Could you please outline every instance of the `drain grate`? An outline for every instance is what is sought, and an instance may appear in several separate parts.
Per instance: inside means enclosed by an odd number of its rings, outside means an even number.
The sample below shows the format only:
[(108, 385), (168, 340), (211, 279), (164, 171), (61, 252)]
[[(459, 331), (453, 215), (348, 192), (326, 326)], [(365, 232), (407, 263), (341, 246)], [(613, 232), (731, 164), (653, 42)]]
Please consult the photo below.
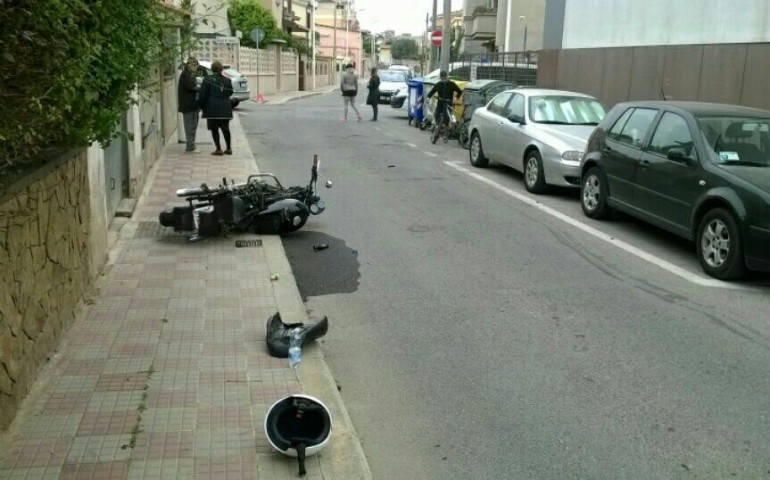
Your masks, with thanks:
[(236, 240), (235, 243), (236, 248), (260, 247), (262, 246), (262, 240), (260, 239), (257, 239), (253, 240)]

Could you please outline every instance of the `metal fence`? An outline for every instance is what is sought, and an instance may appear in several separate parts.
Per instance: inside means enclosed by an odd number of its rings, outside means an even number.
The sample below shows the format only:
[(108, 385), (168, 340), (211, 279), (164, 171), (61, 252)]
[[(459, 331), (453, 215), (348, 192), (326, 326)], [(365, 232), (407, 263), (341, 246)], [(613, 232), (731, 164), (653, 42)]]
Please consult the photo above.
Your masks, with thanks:
[(499, 53), (467, 54), (451, 59), (450, 75), (461, 80), (479, 80), (483, 79), (504, 80), (520, 86), (533, 86), (537, 84), (538, 59), (538, 52), (503, 52)]

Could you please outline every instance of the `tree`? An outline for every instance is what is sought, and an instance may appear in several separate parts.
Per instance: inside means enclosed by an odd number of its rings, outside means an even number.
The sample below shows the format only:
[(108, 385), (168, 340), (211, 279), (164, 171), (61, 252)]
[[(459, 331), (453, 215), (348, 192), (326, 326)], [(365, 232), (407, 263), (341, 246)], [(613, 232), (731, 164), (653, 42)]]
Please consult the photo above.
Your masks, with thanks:
[(462, 43), (464, 32), (463, 28), (451, 28), (450, 51), (450, 58), (454, 59), (459, 58), (461, 51)]
[(419, 49), (417, 43), (411, 38), (394, 38), (391, 45), (392, 51), (392, 57), (395, 59), (419, 59)]
[(136, 86), (147, 81), (159, 66), (165, 66), (178, 60), (179, 46), (169, 43), (168, 27), (178, 21), (178, 17), (156, 0), (139, 0), (128, 2), (96, 2), (88, 0), (53, 0), (44, 2), (0, 2), (0, 49), (4, 58), (0, 65), (0, 97), (3, 103), (3, 114), (0, 119), (0, 176), (10, 167), (17, 167), (37, 160), (36, 156), (52, 149), (88, 146), (96, 141), (106, 145), (116, 134), (116, 126), (129, 105), (136, 102), (132, 94)]
[(228, 12), (231, 29), (243, 31), (242, 45), (251, 47), (255, 47), (256, 43), (250, 38), (250, 32), (255, 28), (259, 28), (265, 32), (265, 37), (261, 44), (266, 44), (277, 38), (282, 38), (282, 32), (277, 26), (275, 20), (271, 11), (265, 7), (257, 0), (232, 0)]
[[(364, 32), (362, 35), (362, 41), (365, 54), (369, 56), (372, 54), (372, 34), (368, 32)], [(380, 51), (377, 44), (383, 40), (382, 35), (376, 33), (375, 38), (375, 50)]]

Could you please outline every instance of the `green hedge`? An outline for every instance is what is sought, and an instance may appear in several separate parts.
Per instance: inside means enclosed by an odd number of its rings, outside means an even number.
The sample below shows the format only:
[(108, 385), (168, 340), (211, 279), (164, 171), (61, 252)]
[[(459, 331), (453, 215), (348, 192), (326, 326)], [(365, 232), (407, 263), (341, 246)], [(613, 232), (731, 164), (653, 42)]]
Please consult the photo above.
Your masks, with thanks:
[(3, 113), (0, 117), (0, 175), (9, 168), (31, 162), (38, 155), (51, 148), (84, 147), (96, 142), (106, 145), (115, 135), (115, 127), (132, 100), (131, 93), (136, 85), (145, 82), (159, 66), (178, 57), (178, 46), (163, 46), (163, 37), (171, 22), (181, 18), (180, 14), (162, 6), (159, 0), (0, 0), (0, 97)]

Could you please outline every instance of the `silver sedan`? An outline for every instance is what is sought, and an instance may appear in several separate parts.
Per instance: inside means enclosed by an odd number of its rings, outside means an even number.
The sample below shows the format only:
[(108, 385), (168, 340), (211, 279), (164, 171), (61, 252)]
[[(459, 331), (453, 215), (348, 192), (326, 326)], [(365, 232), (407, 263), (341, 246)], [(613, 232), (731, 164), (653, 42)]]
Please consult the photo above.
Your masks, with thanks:
[(544, 193), (549, 185), (579, 188), (580, 180), (579, 168), (588, 138), (596, 126), (604, 117), (606, 110), (595, 98), (579, 93), (545, 89), (521, 88), (502, 92), (493, 98), (486, 106), (475, 110), (470, 123), (470, 163), (477, 167), (485, 167), (490, 160), (507, 165), (523, 173), (526, 190), (534, 193)]

